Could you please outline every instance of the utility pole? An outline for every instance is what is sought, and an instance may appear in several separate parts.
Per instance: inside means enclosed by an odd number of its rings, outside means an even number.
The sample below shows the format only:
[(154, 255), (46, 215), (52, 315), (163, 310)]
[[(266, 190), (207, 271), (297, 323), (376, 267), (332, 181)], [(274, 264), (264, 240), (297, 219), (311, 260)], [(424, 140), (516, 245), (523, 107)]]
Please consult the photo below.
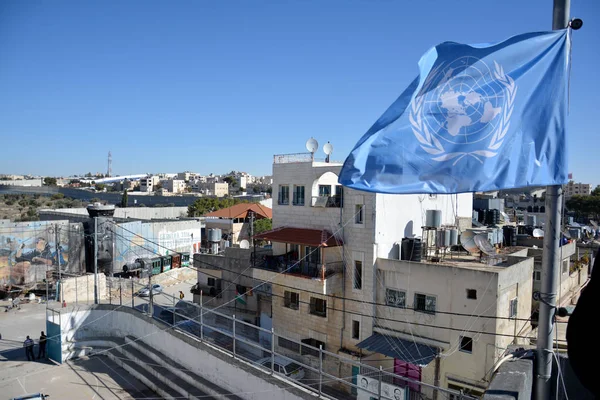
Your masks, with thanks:
[(249, 211), (250, 223), (249, 229), (250, 231), (250, 245), (253, 246), (254, 244), (254, 224), (255, 216), (253, 211)]
[[(61, 304), (63, 299), (62, 292), (63, 294), (62, 282), (61, 278), (62, 278), (61, 270), (60, 255), (59, 232), (59, 230), (58, 225), (55, 225), (55, 245), (57, 261), (58, 274), (59, 290), (59, 301)], [(48, 296), (48, 293), (45, 295)], [(47, 281), (47, 276), (46, 279)]]
[[(540, 295), (540, 303), (537, 348), (537, 368), (535, 389), (536, 388), (536, 400), (545, 400), (550, 398), (551, 388), (552, 356), (553, 333), (555, 328), (556, 298), (558, 276), (560, 272), (560, 256), (559, 247), (561, 236), (561, 212), (563, 195), (561, 186), (555, 185), (546, 187), (546, 211), (545, 216), (546, 220), (542, 260), (542, 277)], [(554, 0), (553, 11), (552, 30), (558, 30), (566, 28), (569, 24), (570, 0)]]
[(149, 301), (148, 314), (151, 319), (153, 315), (153, 294), (151, 276), (152, 278), (152, 268), (150, 268), (148, 277), (149, 281), (147, 282), (149, 282), (148, 287), (149, 285)]
[(94, 304), (98, 304), (98, 281), (97, 277), (98, 251), (98, 242), (97, 221), (97, 217), (94, 217)]

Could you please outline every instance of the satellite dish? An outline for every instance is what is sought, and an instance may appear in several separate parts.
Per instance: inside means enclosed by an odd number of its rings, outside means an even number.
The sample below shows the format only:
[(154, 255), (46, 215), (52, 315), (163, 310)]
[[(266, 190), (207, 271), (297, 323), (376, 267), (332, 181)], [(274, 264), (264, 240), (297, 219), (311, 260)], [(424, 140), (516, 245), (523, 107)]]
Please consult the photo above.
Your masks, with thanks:
[(318, 141), (311, 137), (306, 143), (306, 148), (309, 152), (314, 154), (317, 150), (318, 148)]
[(249, 241), (244, 239), (245, 240), (240, 241), (240, 248), (245, 249), (249, 249), (250, 246)]
[(475, 243), (474, 241), (475, 233), (471, 231), (466, 231), (461, 234), (460, 241), (464, 249), (471, 253), (479, 253), (479, 249)]
[(483, 234), (479, 234), (474, 237), (474, 240), (475, 244), (480, 251), (489, 256), (495, 256), (496, 254), (496, 249), (492, 246), (487, 237), (487, 235)]
[(537, 238), (541, 238), (544, 237), (544, 231), (540, 229), (537, 228), (533, 230), (533, 237)]
[(327, 156), (325, 161), (328, 162), (330, 161), (330, 156), (333, 151), (333, 145), (329, 142), (328, 142), (324, 145), (323, 150), (324, 152)]

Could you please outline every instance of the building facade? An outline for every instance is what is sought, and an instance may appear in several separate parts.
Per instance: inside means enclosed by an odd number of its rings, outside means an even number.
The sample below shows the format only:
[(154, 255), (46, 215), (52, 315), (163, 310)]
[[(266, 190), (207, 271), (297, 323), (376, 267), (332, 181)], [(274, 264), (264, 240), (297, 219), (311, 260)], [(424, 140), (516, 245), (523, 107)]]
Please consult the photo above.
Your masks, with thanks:
[(155, 186), (159, 183), (160, 179), (158, 176), (154, 175), (150, 176), (148, 176), (140, 179), (140, 192), (151, 192), (155, 191)]
[(576, 183), (573, 181), (569, 181), (564, 188), (564, 194), (566, 198), (569, 198), (576, 195), (583, 196), (587, 196), (591, 194), (591, 185), (583, 183)]
[(185, 192), (186, 186), (186, 184), (184, 180), (176, 179), (170, 179), (163, 182), (163, 188), (172, 193), (181, 193)]

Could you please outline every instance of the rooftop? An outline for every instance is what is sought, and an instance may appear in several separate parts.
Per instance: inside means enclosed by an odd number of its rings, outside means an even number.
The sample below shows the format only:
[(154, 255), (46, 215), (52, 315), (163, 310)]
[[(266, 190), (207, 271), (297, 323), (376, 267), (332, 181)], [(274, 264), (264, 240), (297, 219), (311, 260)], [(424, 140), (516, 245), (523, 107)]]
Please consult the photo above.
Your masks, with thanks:
[(325, 158), (315, 158), (313, 153), (307, 152), (305, 153), (279, 154), (275, 155), (274, 156), (273, 164), (277, 164), (302, 163), (312, 163), (314, 167), (325, 166), (342, 166), (344, 161), (331, 161), (327, 162)]
[(230, 207), (222, 209), (206, 214), (205, 217), (222, 218), (227, 218), (231, 219), (238, 218), (246, 218), (251, 210), (259, 217), (272, 219), (272, 210), (269, 208), (258, 203), (241, 203)]

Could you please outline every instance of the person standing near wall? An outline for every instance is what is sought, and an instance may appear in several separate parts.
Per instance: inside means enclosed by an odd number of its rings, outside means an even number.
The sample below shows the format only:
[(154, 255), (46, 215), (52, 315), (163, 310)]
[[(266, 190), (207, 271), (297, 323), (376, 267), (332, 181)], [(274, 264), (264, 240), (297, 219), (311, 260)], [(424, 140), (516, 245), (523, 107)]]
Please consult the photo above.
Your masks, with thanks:
[(25, 349), (27, 358), (29, 362), (30, 361), (35, 360), (35, 358), (33, 350), (34, 343), (32, 339), (31, 340), (29, 336), (27, 336), (25, 341), (23, 345)]
[(47, 337), (44, 332), (43, 330), (39, 339), (39, 343), (38, 360), (42, 358), (42, 355), (45, 359), (46, 357), (46, 347)]

